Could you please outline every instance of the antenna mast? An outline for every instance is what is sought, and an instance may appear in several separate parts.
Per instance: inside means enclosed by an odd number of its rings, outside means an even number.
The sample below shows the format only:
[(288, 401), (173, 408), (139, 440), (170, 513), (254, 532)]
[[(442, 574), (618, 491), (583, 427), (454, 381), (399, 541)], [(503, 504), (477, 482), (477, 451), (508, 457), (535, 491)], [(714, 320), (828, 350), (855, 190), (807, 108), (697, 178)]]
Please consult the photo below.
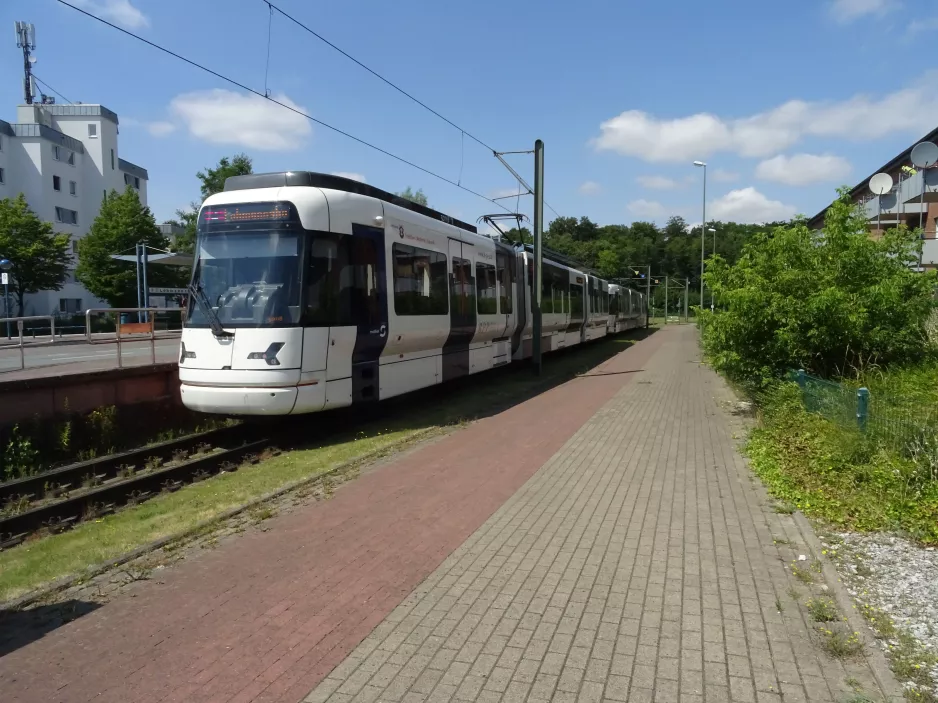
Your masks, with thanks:
[(31, 67), (35, 59), (31, 55), (31, 51), (35, 50), (36, 46), (35, 39), (35, 29), (33, 24), (24, 22), (16, 21), (15, 26), (16, 31), (17, 47), (23, 49), (25, 79), (24, 80), (24, 91), (26, 104), (31, 105), (34, 97), (33, 82)]

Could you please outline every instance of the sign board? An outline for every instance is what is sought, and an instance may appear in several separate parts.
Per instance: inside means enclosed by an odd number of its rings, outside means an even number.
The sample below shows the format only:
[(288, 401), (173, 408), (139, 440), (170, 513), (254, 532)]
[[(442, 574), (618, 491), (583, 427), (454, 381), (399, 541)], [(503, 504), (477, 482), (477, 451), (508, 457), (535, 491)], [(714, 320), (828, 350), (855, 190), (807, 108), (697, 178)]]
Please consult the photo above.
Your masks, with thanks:
[(157, 287), (149, 287), (147, 291), (151, 294), (162, 295), (187, 295), (189, 291), (187, 288)]
[(8, 285), (9, 283), (9, 274), (5, 272), (3, 272), (0, 276), (0, 284), (4, 285)]

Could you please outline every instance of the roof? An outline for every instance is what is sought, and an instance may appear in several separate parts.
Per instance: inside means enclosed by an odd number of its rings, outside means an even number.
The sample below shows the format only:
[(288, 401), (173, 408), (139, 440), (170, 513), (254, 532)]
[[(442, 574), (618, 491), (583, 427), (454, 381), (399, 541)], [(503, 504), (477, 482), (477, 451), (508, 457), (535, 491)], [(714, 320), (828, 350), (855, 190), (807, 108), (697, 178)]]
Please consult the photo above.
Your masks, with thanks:
[(0, 134), (6, 134), (9, 136), (15, 136), (15, 133), (13, 129), (11, 124), (0, 119)]
[(226, 192), (246, 189), (284, 187), (288, 186), (313, 187), (350, 192), (378, 199), (460, 228), (477, 235), (477, 227), (451, 217), (440, 212), (405, 199), (397, 195), (357, 181), (338, 176), (306, 171), (288, 171), (234, 176), (226, 179), (224, 188)]
[[(864, 190), (868, 188), (869, 181), (876, 173), (892, 171), (910, 162), (911, 152), (915, 145), (921, 142), (928, 141), (938, 143), (938, 126), (922, 138), (918, 140), (902, 152), (852, 188), (850, 192), (850, 196), (854, 201), (864, 194)], [(808, 225), (813, 226), (822, 223), (827, 211), (830, 206), (827, 206), (814, 216), (808, 220)]]
[(118, 161), (118, 165), (120, 170), (143, 179), (148, 180), (148, 173), (145, 169), (130, 162), (119, 158)]
[(34, 123), (15, 123), (9, 126), (13, 128), (14, 136), (24, 138), (40, 138), (45, 139), (79, 153), (84, 153), (84, 147), (82, 142), (45, 125)]
[(88, 104), (82, 104), (81, 103), (68, 105), (52, 104), (45, 104), (41, 105), (42, 109), (51, 115), (64, 117), (79, 116), (93, 116), (102, 117), (118, 124), (118, 118), (117, 114), (102, 105)]

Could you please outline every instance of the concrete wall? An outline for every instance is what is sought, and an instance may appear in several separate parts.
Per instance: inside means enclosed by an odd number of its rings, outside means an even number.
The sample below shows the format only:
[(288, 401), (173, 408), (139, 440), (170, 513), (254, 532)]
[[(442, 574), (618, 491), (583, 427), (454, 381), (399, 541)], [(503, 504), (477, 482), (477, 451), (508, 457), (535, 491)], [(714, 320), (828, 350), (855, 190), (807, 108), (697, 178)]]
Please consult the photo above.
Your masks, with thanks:
[(77, 413), (85, 413), (100, 407), (113, 405), (120, 407), (168, 400), (181, 407), (177, 363), (167, 363), (148, 367), (120, 369), (16, 381), (0, 382), (0, 397), (4, 398), (0, 406), (0, 427), (39, 418), (50, 418)]

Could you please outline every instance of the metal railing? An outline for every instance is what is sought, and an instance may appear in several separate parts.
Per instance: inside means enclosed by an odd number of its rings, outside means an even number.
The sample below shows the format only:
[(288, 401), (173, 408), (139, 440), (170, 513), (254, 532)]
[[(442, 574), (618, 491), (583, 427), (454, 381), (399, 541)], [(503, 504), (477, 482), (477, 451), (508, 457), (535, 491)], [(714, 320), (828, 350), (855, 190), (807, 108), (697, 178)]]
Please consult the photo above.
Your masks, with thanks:
[(168, 309), (152, 308), (106, 308), (88, 309), (85, 313), (85, 336), (88, 344), (108, 344), (114, 341), (110, 339), (94, 339), (92, 335), (91, 326), (92, 315), (99, 314), (113, 314), (146, 313), (145, 318), (148, 322), (140, 323), (122, 323), (119, 316), (115, 323), (118, 368), (123, 368), (122, 351), (122, 344), (123, 340), (132, 341), (141, 341), (139, 337), (135, 339), (128, 339), (122, 336), (122, 325), (127, 324), (143, 324), (148, 325), (148, 330), (143, 333), (150, 342), (151, 358), (151, 363), (156, 364), (155, 343), (157, 339), (173, 338), (175, 334), (157, 335), (155, 328), (155, 318), (157, 312), (178, 312), (182, 315), (183, 309)]
[[(16, 323), (18, 339), (18, 344), (15, 345), (20, 350), (20, 365), (19, 369), (0, 370), (0, 374), (6, 371), (24, 370), (25, 366), (24, 327), (24, 322), (38, 320), (49, 320), (52, 333), (52, 339), (47, 342), (36, 342), (35, 346), (43, 346), (53, 344), (55, 340), (54, 333), (55, 325), (53, 316), (24, 316), (22, 317), (0, 318), (0, 329), (2, 329), (4, 323), (8, 324), (12, 322)], [(4, 345), (6, 349), (14, 345)]]

